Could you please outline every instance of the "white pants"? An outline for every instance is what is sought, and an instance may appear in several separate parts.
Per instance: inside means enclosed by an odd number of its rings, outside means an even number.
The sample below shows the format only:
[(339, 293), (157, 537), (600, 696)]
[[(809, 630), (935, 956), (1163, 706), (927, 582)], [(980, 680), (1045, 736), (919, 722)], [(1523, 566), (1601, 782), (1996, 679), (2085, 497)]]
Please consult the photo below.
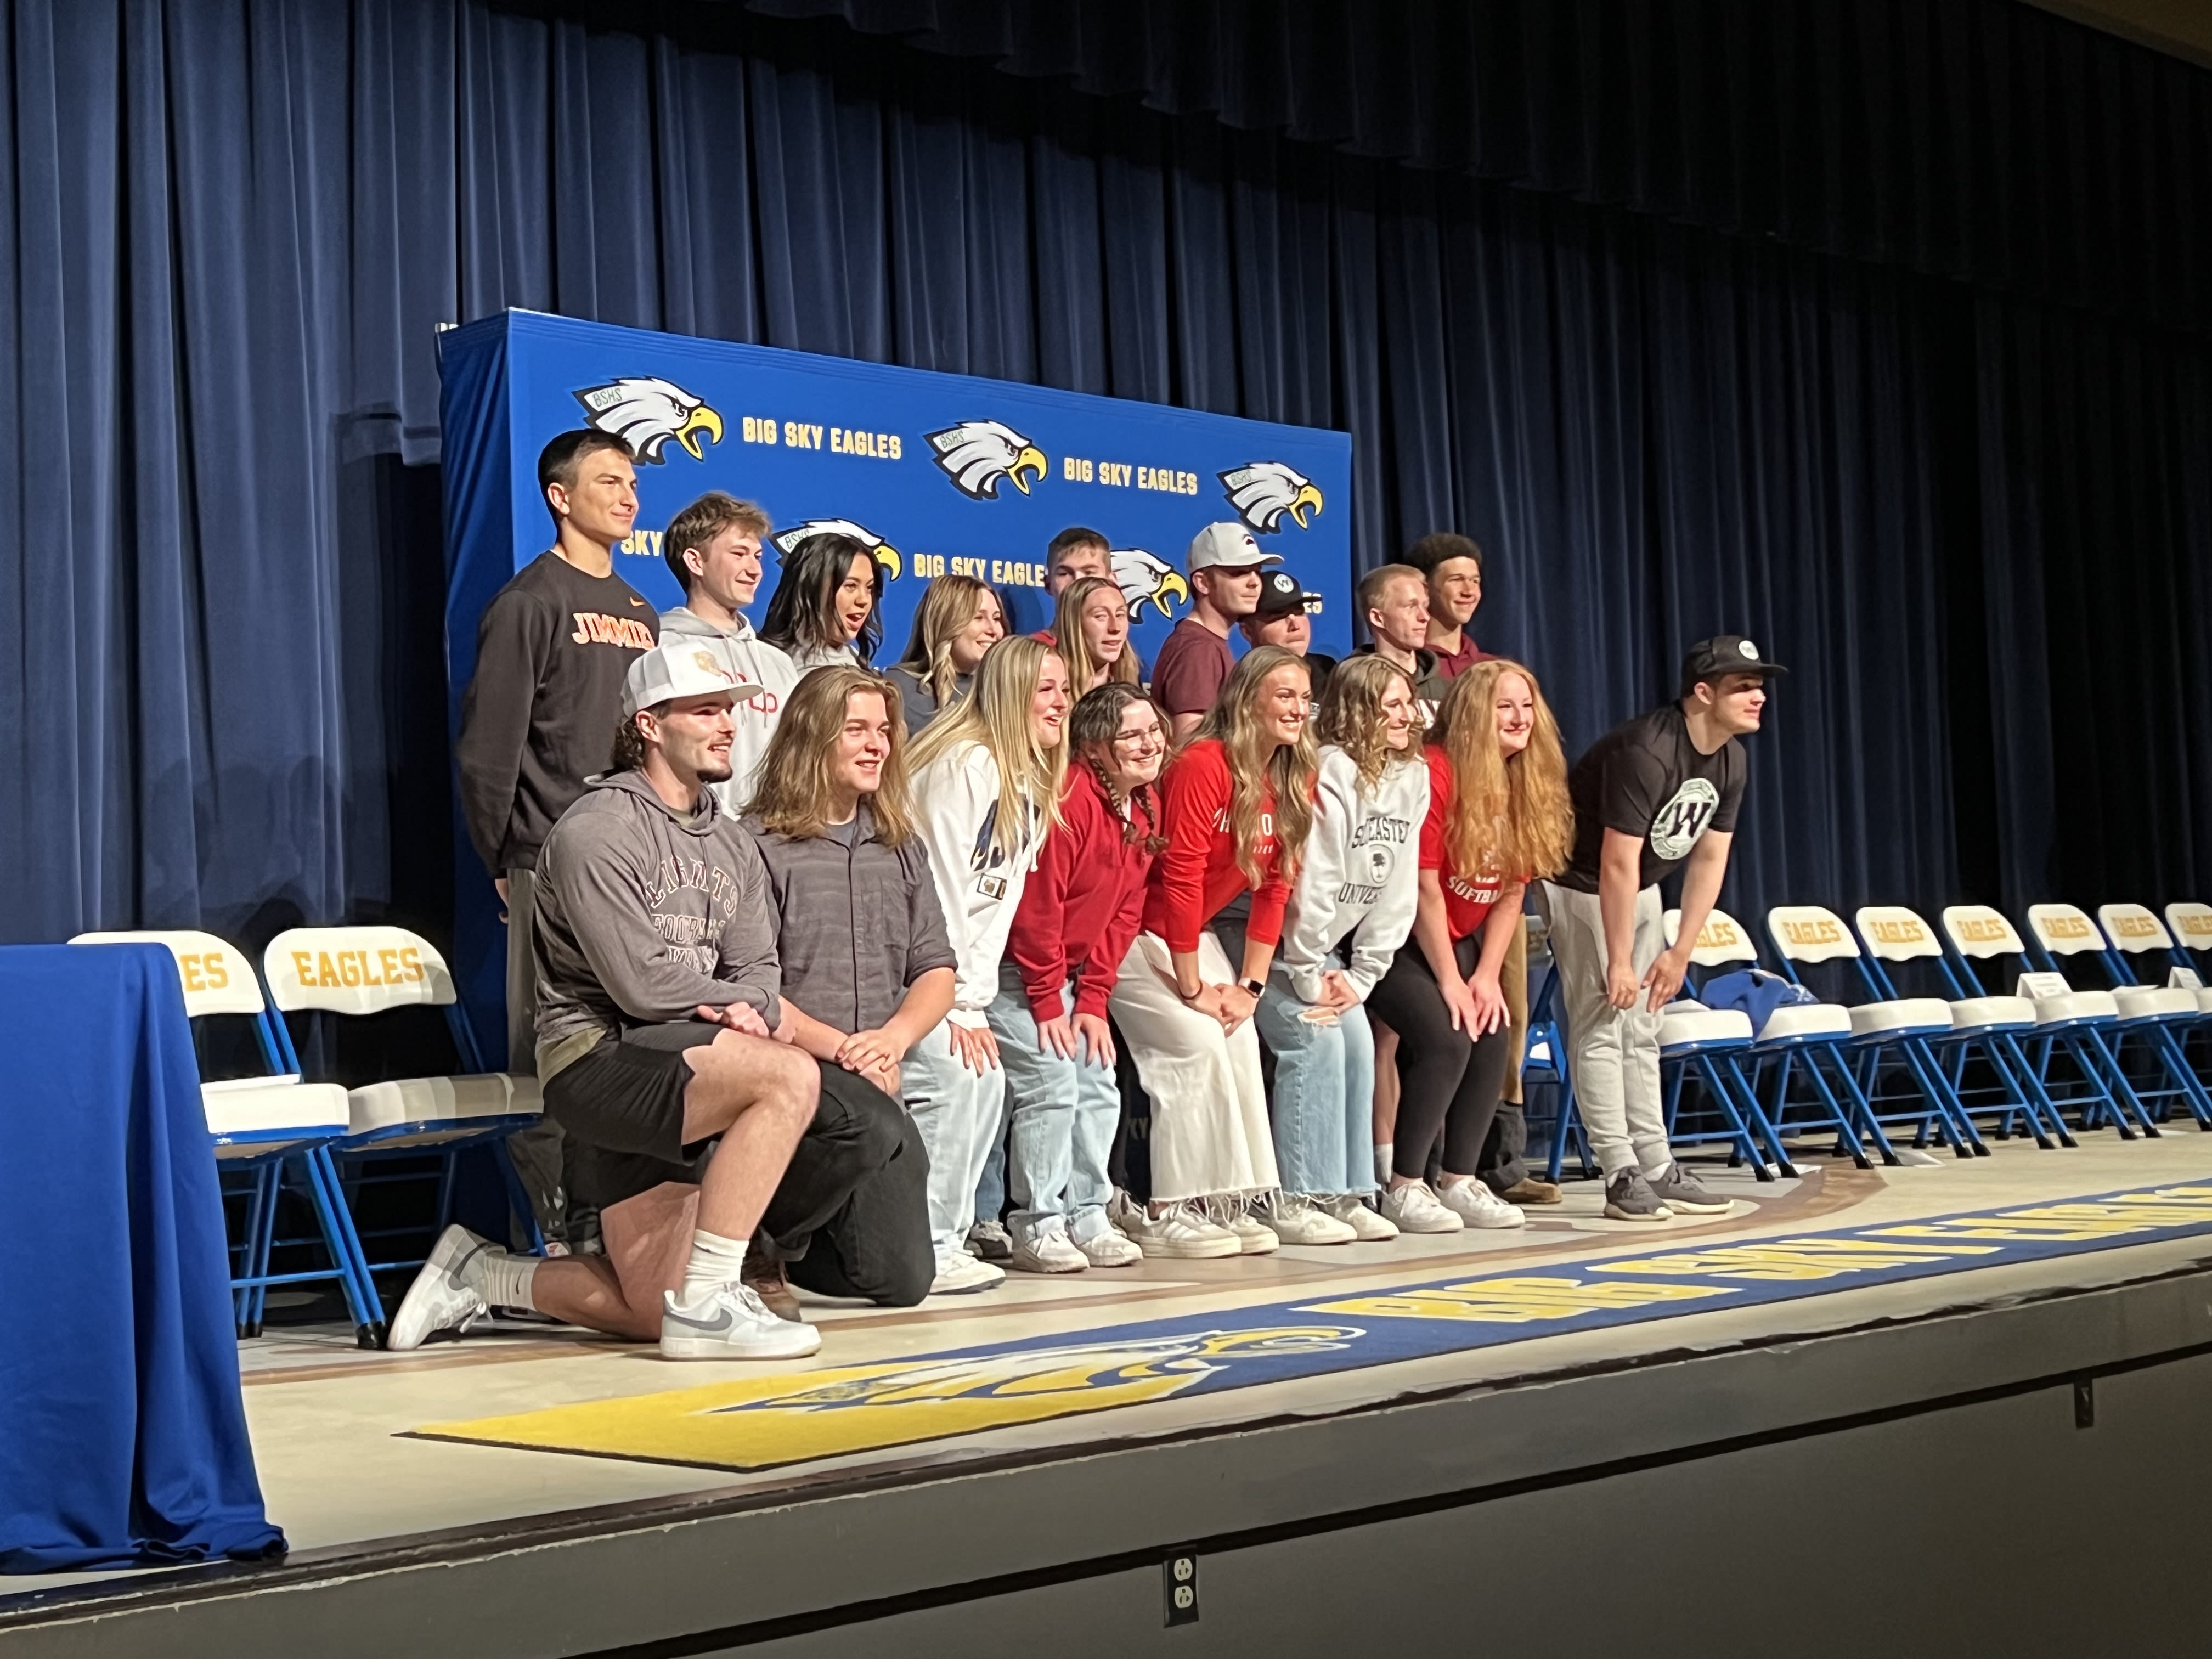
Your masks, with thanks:
[[(1255, 1027), (1250, 1020), (1227, 1034), (1218, 1020), (1191, 1010), (1177, 996), (1169, 949), (1158, 935), (1140, 933), (1122, 963), (1109, 1006), (1153, 1105), (1150, 1146), (1153, 1198), (1163, 1200), (1274, 1190), (1279, 1180)], [(1219, 942), (1210, 931), (1200, 933), (1198, 956), (1202, 982), (1233, 982), (1235, 976)]]
[[(1584, 1131), (1606, 1179), (1639, 1165), (1647, 1176), (1662, 1172), (1672, 1160), (1663, 1117), (1660, 1073), (1660, 1016), (1646, 1011), (1643, 992), (1633, 1009), (1613, 1008), (1607, 995), (1607, 957), (1599, 896), (1542, 883), (1550, 922), (1551, 945), (1559, 970), (1559, 1012), (1565, 1022), (1571, 1080)], [(1665, 948), (1660, 890), (1652, 885), (1636, 896), (1632, 945), (1632, 963), (1638, 981)]]
[(975, 1194), (1004, 1110), (1006, 1073), (995, 1067), (979, 1073), (969, 1069), (953, 1051), (947, 1021), (942, 1021), (909, 1050), (901, 1071), (904, 1101), (928, 1156), (927, 1206), (933, 1251), (940, 1260), (961, 1253), (974, 1220)]

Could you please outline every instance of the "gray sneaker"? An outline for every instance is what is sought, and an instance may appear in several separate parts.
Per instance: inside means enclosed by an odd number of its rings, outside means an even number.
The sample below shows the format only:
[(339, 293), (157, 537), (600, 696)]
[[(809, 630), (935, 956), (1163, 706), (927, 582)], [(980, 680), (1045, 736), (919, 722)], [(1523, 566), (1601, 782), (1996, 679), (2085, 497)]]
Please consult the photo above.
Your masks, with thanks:
[(1672, 1212), (1638, 1170), (1630, 1169), (1621, 1171), (1608, 1181), (1604, 1213), (1607, 1218), (1631, 1222), (1662, 1222), (1672, 1218)]
[(1731, 1200), (1709, 1189), (1676, 1160), (1657, 1176), (1647, 1177), (1649, 1188), (1668, 1209), (1676, 1212), (1704, 1214), (1725, 1213), (1731, 1208)]

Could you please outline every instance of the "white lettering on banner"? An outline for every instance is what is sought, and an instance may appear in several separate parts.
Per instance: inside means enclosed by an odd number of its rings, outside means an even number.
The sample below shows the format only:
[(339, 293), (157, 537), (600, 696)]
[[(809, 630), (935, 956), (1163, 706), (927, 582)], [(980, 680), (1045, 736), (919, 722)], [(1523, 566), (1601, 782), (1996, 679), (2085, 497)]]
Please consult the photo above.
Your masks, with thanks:
[(1705, 778), (1686, 778), (1673, 796), (1655, 816), (1650, 833), (1650, 845), (1656, 857), (1670, 862), (1686, 857), (1705, 831), (1717, 810), (1720, 797), (1715, 786)]

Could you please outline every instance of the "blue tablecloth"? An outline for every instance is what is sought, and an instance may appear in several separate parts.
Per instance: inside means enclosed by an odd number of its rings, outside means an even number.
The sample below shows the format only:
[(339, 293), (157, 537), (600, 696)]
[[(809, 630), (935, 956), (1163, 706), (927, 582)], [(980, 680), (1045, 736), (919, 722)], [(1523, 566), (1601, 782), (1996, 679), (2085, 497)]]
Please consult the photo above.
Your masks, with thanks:
[(245, 1425), (217, 1176), (206, 1132), (191, 1038), (173, 958), (157, 945), (0, 947), (0, 1225), (9, 1245), (0, 1278), (0, 1572), (32, 1572), (281, 1554), (285, 1544), (266, 1517)]

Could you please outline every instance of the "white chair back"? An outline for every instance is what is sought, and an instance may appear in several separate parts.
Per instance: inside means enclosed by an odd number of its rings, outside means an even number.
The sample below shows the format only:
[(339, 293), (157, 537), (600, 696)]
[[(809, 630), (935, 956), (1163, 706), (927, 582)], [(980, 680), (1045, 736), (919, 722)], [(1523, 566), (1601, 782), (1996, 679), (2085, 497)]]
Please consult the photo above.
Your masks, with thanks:
[(1979, 905), (1946, 906), (1941, 915), (1942, 928), (1954, 948), (1962, 955), (1971, 958), (2025, 954), (2025, 942), (2008, 920), (1992, 907)]
[(2105, 938), (2084, 911), (2070, 904), (2046, 903), (2030, 905), (2027, 915), (2031, 930), (2045, 950), (2054, 956), (2102, 951), (2107, 946)]
[(1869, 906), (1859, 908), (1855, 915), (1856, 929), (1872, 957), (1887, 961), (1899, 961), (1941, 956), (1941, 945), (1935, 933), (1920, 915), (1911, 908), (1899, 906)]
[(277, 935), (265, 950), (263, 965), (272, 1000), (279, 1011), (319, 1010), (349, 1015), (364, 1015), (405, 1006), (451, 1004), (456, 999), (452, 977), (441, 954), (426, 940), (409, 930), (386, 925), (291, 929)]
[(2166, 951), (2173, 948), (2172, 937), (2155, 915), (2144, 906), (2130, 903), (2109, 903), (2100, 906), (2098, 920), (2111, 944), (2122, 951), (2132, 954), (2152, 951)]
[(2195, 951), (2212, 951), (2212, 906), (2195, 902), (2177, 902), (2166, 906), (2166, 920), (2180, 948)]
[(176, 962), (183, 985), (185, 1009), (189, 1018), (225, 1014), (258, 1015), (264, 1009), (264, 999), (248, 956), (213, 934), (198, 930), (146, 930), (84, 933), (71, 939), (70, 945), (136, 943), (160, 945), (168, 950)]
[(1839, 917), (1832, 911), (1816, 906), (1782, 906), (1768, 910), (1768, 928), (1783, 954), (1790, 961), (1816, 963), (1830, 960), (1857, 958), (1861, 950)]
[[(1741, 962), (1757, 962), (1757, 948), (1741, 926), (1725, 912), (1717, 908), (1710, 911), (1691, 954), (1693, 964), (1708, 968)], [(1664, 934), (1670, 946), (1678, 941), (1680, 921), (1680, 909), (1668, 909), (1663, 917)]]

